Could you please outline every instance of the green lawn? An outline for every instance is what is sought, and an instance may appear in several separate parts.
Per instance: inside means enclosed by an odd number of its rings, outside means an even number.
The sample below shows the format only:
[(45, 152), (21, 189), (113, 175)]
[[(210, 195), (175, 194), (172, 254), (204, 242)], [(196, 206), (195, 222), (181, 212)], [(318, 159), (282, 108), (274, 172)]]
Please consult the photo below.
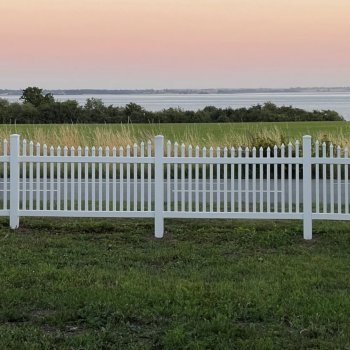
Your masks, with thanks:
[(303, 241), (301, 222), (247, 221), (166, 221), (166, 234), (163, 240), (154, 240), (152, 221), (145, 220), (47, 219), (22, 219), (19, 231), (10, 231), (6, 220), (0, 220), (0, 349), (350, 349), (350, 223), (315, 222), (313, 241)]

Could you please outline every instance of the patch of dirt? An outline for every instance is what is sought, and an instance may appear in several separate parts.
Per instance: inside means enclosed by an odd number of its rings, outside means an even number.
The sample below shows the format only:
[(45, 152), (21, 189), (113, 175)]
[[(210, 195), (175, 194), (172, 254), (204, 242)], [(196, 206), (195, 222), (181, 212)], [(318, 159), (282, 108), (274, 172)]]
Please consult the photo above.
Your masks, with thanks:
[(64, 328), (61, 328), (47, 324), (43, 324), (40, 329), (45, 333), (49, 335), (58, 335), (66, 337), (73, 337), (78, 336), (84, 334), (85, 330), (85, 327), (81, 325), (67, 325), (66, 324)]
[(41, 319), (55, 315), (56, 311), (55, 310), (43, 309), (38, 309), (36, 310), (32, 310), (29, 315), (31, 319)]
[(41, 330), (45, 333), (49, 335), (51, 335), (58, 334), (60, 331), (61, 330), (57, 327), (46, 324), (44, 324), (43, 326), (42, 324)]
[(77, 336), (82, 335), (85, 331), (85, 327), (82, 325), (66, 325), (64, 330), (63, 331), (64, 335), (67, 336), (71, 337), (72, 336)]
[[(55, 335), (59, 334), (67, 337), (78, 336), (85, 332), (85, 328), (83, 325), (69, 324), (65, 325), (63, 328), (55, 326), (49, 324), (44, 321), (40, 327), (43, 332), (50, 335)], [(40, 321), (52, 316), (56, 314), (56, 310), (44, 309), (37, 309), (31, 311), (29, 315), (30, 319), (34, 321)]]

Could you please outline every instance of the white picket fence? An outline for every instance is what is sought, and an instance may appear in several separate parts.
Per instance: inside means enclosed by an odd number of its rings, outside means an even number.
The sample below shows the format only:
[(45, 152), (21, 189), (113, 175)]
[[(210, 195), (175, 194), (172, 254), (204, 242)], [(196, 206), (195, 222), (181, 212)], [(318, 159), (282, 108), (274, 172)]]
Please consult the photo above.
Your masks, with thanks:
[(313, 147), (310, 136), (304, 136), (301, 150), (298, 141), (272, 149), (225, 148), (209, 149), (168, 143), (164, 145), (164, 136), (156, 136), (153, 142), (116, 149), (89, 148), (81, 149), (56, 148), (20, 141), (20, 135), (11, 135), (9, 153), (7, 141), (3, 142), (0, 163), (1, 182), (0, 191), (0, 216), (10, 216), (10, 227), (14, 229), (19, 226), (19, 218), (27, 216), (54, 217), (72, 217), (155, 218), (155, 237), (164, 237), (164, 218), (282, 219), (296, 219), (304, 221), (304, 239), (312, 239), (312, 220), (349, 220), (349, 165), (348, 150), (337, 147), (335, 156), (333, 145), (320, 144), (316, 141)]

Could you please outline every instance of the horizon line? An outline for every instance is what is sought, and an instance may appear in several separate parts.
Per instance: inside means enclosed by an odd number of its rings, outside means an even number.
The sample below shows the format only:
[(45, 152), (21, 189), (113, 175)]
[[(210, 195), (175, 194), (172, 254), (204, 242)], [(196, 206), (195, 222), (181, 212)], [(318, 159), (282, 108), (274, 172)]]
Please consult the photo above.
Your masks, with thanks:
[[(285, 90), (314, 90), (319, 89), (328, 90), (341, 89), (348, 90), (350, 89), (350, 85), (348, 86), (314, 86), (306, 87), (308, 86), (285, 87), (261, 87), (253, 88), (255, 87), (243, 88), (226, 88), (222, 87), (214, 88), (216, 87), (208, 88), (91, 88), (40, 88), (45, 91), (104, 91), (151, 91), (155, 92), (172, 91), (248, 91), (255, 90), (253, 91), (264, 90), (282, 91)], [(21, 88), (12, 89), (10, 88), (0, 88), (0, 91), (21, 91), (25, 89)], [(30, 85), (25, 88), (31, 87), (39, 87), (35, 85)]]

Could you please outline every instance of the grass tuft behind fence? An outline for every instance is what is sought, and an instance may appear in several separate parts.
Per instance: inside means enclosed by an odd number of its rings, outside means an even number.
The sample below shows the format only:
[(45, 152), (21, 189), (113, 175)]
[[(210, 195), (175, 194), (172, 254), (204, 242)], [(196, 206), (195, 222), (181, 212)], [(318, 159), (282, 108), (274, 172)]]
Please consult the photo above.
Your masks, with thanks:
[(331, 143), (342, 146), (350, 146), (350, 124), (343, 122), (295, 122), (291, 123), (267, 123), (260, 123), (189, 124), (127, 124), (121, 125), (111, 124), (71, 125), (67, 124), (61, 125), (0, 125), (0, 139), (9, 138), (10, 133), (19, 133), (22, 138), (50, 146), (88, 146), (117, 147), (131, 145), (137, 142), (152, 140), (155, 135), (162, 134), (168, 140), (194, 146), (230, 147), (234, 146), (263, 147), (285, 144), (293, 142), (297, 139), (301, 140), (303, 135), (310, 134), (315, 142), (316, 138), (322, 142)]

